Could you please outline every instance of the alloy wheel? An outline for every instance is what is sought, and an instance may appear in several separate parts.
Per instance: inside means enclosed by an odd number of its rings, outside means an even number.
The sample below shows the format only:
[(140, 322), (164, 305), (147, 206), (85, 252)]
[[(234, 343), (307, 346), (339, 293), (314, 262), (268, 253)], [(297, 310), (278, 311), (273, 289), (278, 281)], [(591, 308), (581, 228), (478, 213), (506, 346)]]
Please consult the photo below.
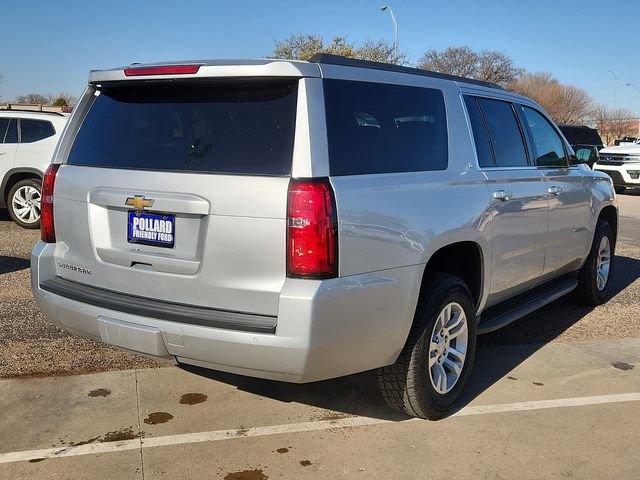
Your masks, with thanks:
[(17, 217), (23, 222), (27, 224), (33, 224), (40, 220), (41, 196), (40, 191), (33, 186), (25, 185), (16, 190), (11, 201), (13, 211)]
[(445, 394), (452, 390), (461, 376), (467, 351), (468, 339), (467, 319), (463, 309), (456, 301), (446, 305), (439, 314), (434, 323), (434, 327), (430, 338), (428, 363), (430, 380), (433, 387), (438, 394)]
[(609, 238), (606, 235), (602, 237), (598, 250), (596, 269), (596, 284), (599, 291), (603, 291), (608, 283), (611, 260), (611, 247)]

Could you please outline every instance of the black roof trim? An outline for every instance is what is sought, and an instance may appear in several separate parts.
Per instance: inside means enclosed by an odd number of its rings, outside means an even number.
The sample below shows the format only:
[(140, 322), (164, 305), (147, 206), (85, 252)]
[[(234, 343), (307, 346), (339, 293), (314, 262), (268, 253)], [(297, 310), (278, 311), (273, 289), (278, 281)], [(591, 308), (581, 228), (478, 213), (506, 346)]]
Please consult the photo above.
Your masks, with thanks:
[(494, 83), (477, 80), (464, 77), (440, 73), (422, 69), (391, 64), (349, 58), (338, 55), (323, 53), (317, 53), (311, 57), (308, 61), (314, 63), (352, 67), (388, 71), (392, 72), (424, 76), (473, 84), (496, 89), (504, 90), (504, 88)]
[(558, 124), (558, 127), (576, 128), (585, 129), (596, 130), (596, 128), (590, 127), (586, 125), (576, 124)]

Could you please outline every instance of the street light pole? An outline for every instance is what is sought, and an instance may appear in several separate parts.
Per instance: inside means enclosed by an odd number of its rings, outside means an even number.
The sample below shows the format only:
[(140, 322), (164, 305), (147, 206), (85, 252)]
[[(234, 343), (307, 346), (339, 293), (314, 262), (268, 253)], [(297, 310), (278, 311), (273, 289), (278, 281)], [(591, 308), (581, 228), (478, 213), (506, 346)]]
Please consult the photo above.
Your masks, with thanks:
[(398, 23), (392, 9), (388, 6), (386, 5), (382, 5), (380, 9), (384, 12), (388, 10), (390, 14), (394, 29), (394, 47), (396, 58), (398, 54)]
[(616, 106), (617, 86), (618, 84), (618, 77), (614, 71), (610, 69), (607, 71), (610, 72), (613, 76), (615, 80), (614, 90), (613, 107), (615, 110)]
[(633, 87), (640, 95), (640, 89), (636, 84), (630, 83), (626, 83), (625, 86), (628, 86)]

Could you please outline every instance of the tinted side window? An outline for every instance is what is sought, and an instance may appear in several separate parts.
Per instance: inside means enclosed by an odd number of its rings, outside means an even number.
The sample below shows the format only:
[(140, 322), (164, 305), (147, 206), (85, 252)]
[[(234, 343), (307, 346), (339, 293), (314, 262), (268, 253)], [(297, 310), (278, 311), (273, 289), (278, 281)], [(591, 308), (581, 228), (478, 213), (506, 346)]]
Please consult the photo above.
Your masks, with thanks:
[(18, 143), (17, 126), (17, 122), (15, 119), (3, 118), (0, 121), (0, 143)]
[(494, 166), (494, 160), (487, 132), (485, 123), (475, 97), (465, 96), (464, 98), (470, 120), (479, 163), (480, 167), (490, 167)]
[(527, 166), (528, 164), (525, 147), (515, 114), (510, 103), (491, 99), (481, 98), (477, 98), (489, 131), (495, 157), (497, 167), (508, 167)]
[(433, 89), (374, 83), (337, 80), (324, 80), (324, 89), (330, 168), (331, 176), (438, 170), (446, 169), (448, 162), (448, 142), (444, 99), (441, 91)]
[(50, 122), (42, 120), (22, 119), (20, 120), (21, 136), (21, 143), (29, 143), (38, 141), (55, 135), (55, 131), (53, 126)]
[(563, 141), (556, 131), (545, 117), (536, 111), (527, 107), (523, 107), (525, 117), (528, 125), (535, 157), (535, 162), (537, 166), (546, 167), (566, 167), (569, 163), (566, 153), (563, 146)]

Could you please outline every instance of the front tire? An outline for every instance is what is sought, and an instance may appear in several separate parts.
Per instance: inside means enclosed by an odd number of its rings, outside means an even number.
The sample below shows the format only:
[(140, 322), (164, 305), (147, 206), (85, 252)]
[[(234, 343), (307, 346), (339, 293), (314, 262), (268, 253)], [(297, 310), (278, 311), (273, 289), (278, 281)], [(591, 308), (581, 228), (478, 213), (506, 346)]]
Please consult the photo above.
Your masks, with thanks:
[(378, 384), (383, 397), (391, 408), (411, 416), (428, 419), (437, 419), (442, 417), (452, 408), (462, 392), (472, 367), (476, 344), (476, 322), (475, 309), (471, 295), (465, 283), (459, 278), (450, 274), (436, 273), (422, 289), (413, 324), (405, 346), (394, 364), (377, 370)]
[(40, 228), (41, 182), (35, 179), (26, 179), (17, 182), (11, 189), (8, 194), (7, 203), (9, 214), (13, 221), (21, 227), (27, 229), (35, 229)]
[(615, 255), (615, 236), (611, 227), (607, 221), (603, 220), (599, 220), (596, 226), (592, 247), (589, 255), (585, 263), (579, 272), (578, 277), (578, 286), (576, 290), (576, 297), (579, 302), (591, 305), (599, 305), (607, 301), (611, 294)]

